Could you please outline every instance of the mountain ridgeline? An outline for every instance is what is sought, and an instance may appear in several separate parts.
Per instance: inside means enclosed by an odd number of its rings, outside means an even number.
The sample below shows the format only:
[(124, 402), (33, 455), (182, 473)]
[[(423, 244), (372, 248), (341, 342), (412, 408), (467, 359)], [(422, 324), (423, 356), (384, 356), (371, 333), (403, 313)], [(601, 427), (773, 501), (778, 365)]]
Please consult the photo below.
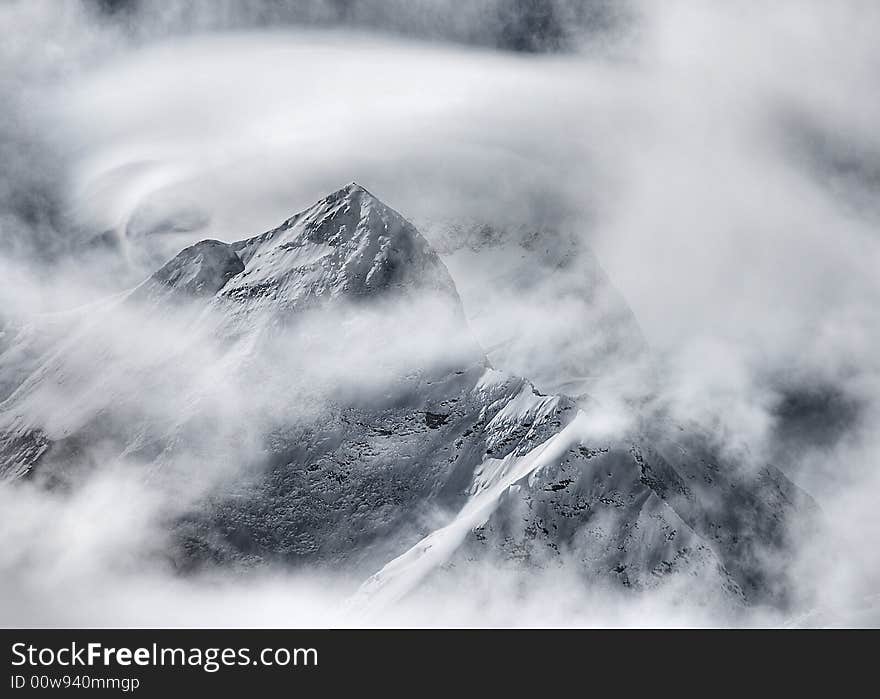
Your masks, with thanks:
[[(786, 559), (793, 529), (813, 516), (812, 501), (772, 465), (746, 469), (713, 447), (712, 436), (670, 426), (636, 413), (614, 425), (580, 380), (597, 355), (597, 343), (578, 344), (592, 332), (581, 317), (559, 318), (543, 343), (527, 326), (492, 324), (492, 297), (482, 297), (468, 278), (482, 247), (453, 244), (442, 258), (412, 224), (357, 184), (350, 184), (264, 234), (229, 244), (209, 239), (185, 249), (136, 289), (106, 302), (50, 319), (31, 319), (4, 327), (0, 342), (0, 475), (50, 488), (72, 488), (107, 469), (141, 470), (166, 490), (160, 513), (164, 553), (182, 572), (216, 566), (244, 570), (266, 565), (348, 572), (364, 579), (358, 600), (392, 603), (438, 577), (479, 560), (533, 568), (567, 565), (588, 585), (635, 591), (683, 582), (704, 596), (740, 606), (787, 603)], [(602, 353), (633, 356), (646, 351), (634, 318), (595, 264), (573, 268), (554, 256), (534, 274), (572, 273), (567, 309), (585, 307), (601, 296), (606, 327), (614, 330)], [(519, 377), (531, 352), (544, 352), (542, 367), (558, 363), (561, 376)], [(564, 367), (571, 367), (575, 398), (565, 394)], [(461, 297), (452, 276), (459, 272), (465, 292)], [(555, 299), (537, 296), (552, 314)], [(486, 355), (487, 336), (498, 340)]]

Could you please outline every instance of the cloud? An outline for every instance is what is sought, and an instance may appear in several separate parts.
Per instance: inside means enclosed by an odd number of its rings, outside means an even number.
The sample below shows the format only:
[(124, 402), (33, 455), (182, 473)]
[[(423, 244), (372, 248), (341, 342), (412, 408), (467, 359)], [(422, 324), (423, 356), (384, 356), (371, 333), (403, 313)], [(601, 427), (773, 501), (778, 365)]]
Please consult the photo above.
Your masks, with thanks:
[[(876, 516), (877, 348), (880, 340), (880, 248), (877, 194), (880, 11), (863, 3), (779, 2), (769, 6), (632, 2), (624, 19), (607, 23), (571, 16), (572, 4), (554, 4), (566, 25), (530, 47), (564, 49), (546, 54), (500, 52), (490, 48), (534, 40), (529, 33), (508, 35), (498, 17), (472, 22), (445, 3), (424, 3), (394, 24), (400, 5), (377, 2), (338, 23), (339, 4), (302, 3), (273, 16), (263, 4), (162, 4), (162, 13), (135, 8), (107, 18), (86, 4), (35, 2), (7, 3), (0, 11), (15, 40), (3, 44), (0, 95), (6, 107), (0, 126), (0, 231), (7, 283), (0, 288), (5, 320), (30, 313), (67, 310), (134, 285), (183, 246), (201, 238), (238, 239), (267, 229), (352, 178), (416, 221), (473, 219), (503, 226), (559, 227), (592, 249), (634, 311), (657, 360), (615, 381), (630, 395), (649, 396), (674, 419), (708, 424), (737, 454), (745, 444), (756, 461), (773, 457), (817, 498), (826, 513), (827, 537), (803, 543), (803, 578), (818, 589), (818, 606), (857, 606), (875, 590), (879, 564), (864, 549), (880, 537)], [(843, 424), (817, 443), (800, 437), (804, 422), (791, 427), (791, 401), (807, 396)], [(496, 288), (498, 325), (545, 322), (533, 295), (524, 306)], [(556, 370), (553, 351), (534, 352), (514, 370), (548, 376)], [(549, 272), (539, 288), (548, 299), (565, 290), (570, 277)], [(32, 494), (27, 508), (87, 508), (85, 499), (61, 505)], [(365, 358), (344, 356), (353, 378)], [(137, 316), (120, 321), (139, 339)], [(585, 21), (597, 31), (580, 46)], [(245, 409), (236, 402), (221, 423)], [(465, 281), (479, 294), (480, 278)]]

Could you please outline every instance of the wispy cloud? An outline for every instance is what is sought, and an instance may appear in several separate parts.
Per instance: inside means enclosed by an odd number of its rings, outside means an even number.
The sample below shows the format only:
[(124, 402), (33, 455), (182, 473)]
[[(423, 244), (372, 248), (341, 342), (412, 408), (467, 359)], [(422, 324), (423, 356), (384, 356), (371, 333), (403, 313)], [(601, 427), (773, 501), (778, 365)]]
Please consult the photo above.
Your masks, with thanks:
[[(328, 26), (328, 3), (303, 3), (279, 22), (260, 4), (165, 4), (162, 14), (98, 15), (91, 4), (12, 2), (0, 8), (9, 39), (1, 48), (0, 225), (6, 270), (0, 292), (5, 318), (68, 309), (132, 286), (187, 243), (206, 237), (232, 241), (269, 228), (327, 192), (355, 178), (415, 221), (468, 219), (499, 225), (560, 227), (591, 247), (635, 313), (657, 359), (648, 371), (627, 375), (627, 394), (653, 395), (674, 418), (709, 424), (735, 450), (745, 444), (757, 460), (773, 457), (817, 498), (826, 513), (827, 537), (803, 543), (804, 579), (820, 589), (820, 603), (844, 607), (875, 593), (880, 564), (867, 551), (880, 537), (875, 511), (880, 321), (880, 244), (876, 200), (880, 117), (880, 11), (864, 3), (781, 2), (768, 6), (675, 2), (629, 4), (625, 23), (609, 23), (582, 45), (584, 21), (561, 2), (566, 50), (538, 55), (494, 50), (503, 27), (493, 15), (469, 34), (443, 3), (429, 3), (398, 25), (386, 25), (400, 5), (374, 2), (375, 14)], [(853, 410), (833, 438), (815, 443), (780, 433), (793, 396), (814, 396), (819, 409), (832, 393)], [(98, 496), (58, 502), (33, 492), (24, 501), (10, 500), (4, 536), (24, 543), (56, 505), (85, 522)], [(496, 318), (502, 323), (536, 322), (540, 312), (495, 288)], [(554, 372), (554, 352), (550, 347), (514, 370), (537, 375)], [(551, 300), (571, 279), (548, 273), (540, 292)], [(56, 570), (69, 560), (48, 551), (33, 570)], [(102, 529), (82, 529), (84, 561), (100, 539)], [(28, 569), (23, 549), (3, 559), (3, 571)], [(139, 339), (137, 316), (119, 321)], [(118, 326), (106, 327), (101, 337), (113, 347)], [(141, 511), (148, 520), (156, 513), (148, 494)], [(355, 374), (362, 357), (343, 357)], [(236, 407), (218, 421), (241, 418)], [(480, 278), (466, 280), (479, 294)]]

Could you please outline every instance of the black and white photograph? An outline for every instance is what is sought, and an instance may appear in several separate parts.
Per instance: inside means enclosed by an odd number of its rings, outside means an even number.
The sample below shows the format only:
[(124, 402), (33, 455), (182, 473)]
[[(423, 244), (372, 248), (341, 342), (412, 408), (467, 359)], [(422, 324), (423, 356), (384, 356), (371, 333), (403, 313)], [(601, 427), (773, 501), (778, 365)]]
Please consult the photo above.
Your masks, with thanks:
[[(1, 0), (0, 5), (0, 624), (6, 631), (52, 629), (506, 630), (514, 636), (536, 629), (802, 630), (880, 628), (880, 3), (866, 1), (578, 0)], [(32, 681), (45, 658), (23, 640), (12, 647), (12, 689)], [(94, 672), (104, 651), (89, 649), (76, 688), (110, 688)], [(300, 648), (285, 653), (291, 665), (311, 657)]]

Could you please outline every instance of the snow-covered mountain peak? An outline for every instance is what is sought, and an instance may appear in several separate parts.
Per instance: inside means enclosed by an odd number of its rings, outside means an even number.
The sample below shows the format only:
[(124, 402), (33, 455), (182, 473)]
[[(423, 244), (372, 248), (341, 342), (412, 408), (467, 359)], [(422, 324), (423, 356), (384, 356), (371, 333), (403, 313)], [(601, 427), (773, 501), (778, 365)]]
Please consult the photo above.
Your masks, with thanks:
[(203, 240), (183, 250), (156, 272), (133, 293), (134, 298), (158, 300), (171, 293), (180, 293), (193, 297), (202, 297), (213, 296), (233, 277), (244, 270), (244, 264), (230, 245), (216, 240)]
[[(554, 236), (479, 233), (491, 243), (447, 248), (450, 268), (460, 271), (468, 323), (458, 293), (443, 261), (410, 222), (354, 182), (327, 196), (265, 234), (230, 244), (207, 239), (180, 252), (128, 297), (146, 303), (111, 302), (89, 314), (73, 333), (19, 333), (0, 351), (0, 477), (75, 487), (83, 476), (109, 462), (141, 465), (170, 487), (194, 481), (194, 494), (184, 513), (169, 515), (169, 552), (183, 568), (286, 562), (292, 566), (329, 565), (359, 575), (375, 574), (363, 588), (363, 598), (379, 604), (426, 585), (471, 560), (515, 560), (519, 566), (572, 565), (588, 584), (608, 583), (631, 590), (663, 585), (667, 579), (690, 582), (737, 604), (785, 597), (784, 569), (781, 572), (764, 562), (784, 559), (789, 524), (811, 511), (809, 500), (779, 472), (769, 466), (756, 475), (729, 462), (703, 436), (626, 418), (611, 431), (595, 427), (612, 420), (598, 401), (586, 404), (546, 388), (592, 368), (593, 320), (618, 322), (621, 351), (636, 343), (624, 330), (633, 326), (626, 307), (605, 289), (604, 275), (583, 256), (574, 259)], [(470, 328), (501, 358), (520, 360), (540, 376), (540, 368), (549, 372), (537, 383), (517, 377), (514, 361), (489, 369)], [(467, 279), (492, 279), (484, 298)], [(181, 291), (192, 303), (181, 309)]]
[(243, 262), (245, 269), (222, 290), (222, 297), (247, 304), (256, 299), (274, 301), (278, 307), (297, 307), (323, 299), (344, 295), (349, 299), (393, 292), (433, 292), (459, 303), (453, 282), (443, 263), (425, 239), (404, 217), (355, 183), (351, 183), (290, 218), (276, 228), (261, 235), (232, 244), (232, 248)]

